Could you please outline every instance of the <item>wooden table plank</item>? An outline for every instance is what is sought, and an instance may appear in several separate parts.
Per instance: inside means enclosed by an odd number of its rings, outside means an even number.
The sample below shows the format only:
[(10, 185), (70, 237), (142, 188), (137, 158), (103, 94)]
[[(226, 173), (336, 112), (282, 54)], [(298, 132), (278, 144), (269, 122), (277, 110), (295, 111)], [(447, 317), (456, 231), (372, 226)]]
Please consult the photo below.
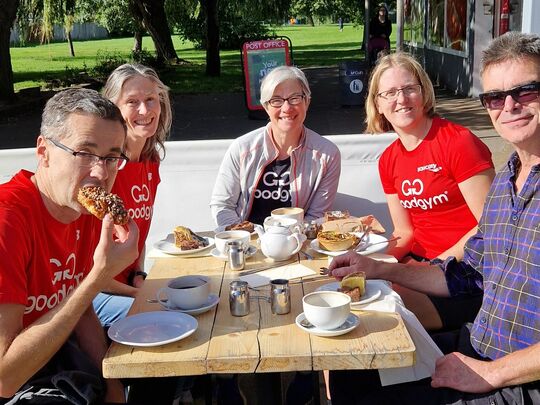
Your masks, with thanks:
[[(165, 376), (198, 375), (207, 373), (207, 358), (208, 346), (213, 326), (216, 308), (196, 316), (199, 325), (197, 330), (190, 336), (177, 342), (155, 347), (133, 347), (116, 343), (112, 344), (103, 362), (103, 374), (105, 378), (127, 378)], [(158, 289), (166, 285), (169, 279), (185, 274), (200, 274), (208, 276), (210, 280), (211, 293), (220, 295), (224, 268), (224, 262), (210, 257), (199, 258), (157, 259), (149, 275), (130, 310), (129, 314), (162, 310), (160, 304), (147, 302), (147, 299), (154, 299)]]
[[(270, 261), (259, 250), (255, 255), (246, 260), (246, 265), (244, 271), (231, 271), (227, 264), (224, 275), (219, 307), (217, 312), (211, 341), (209, 347), (207, 360), (209, 373), (228, 373), (233, 372), (244, 373), (258, 371), (258, 366), (261, 358), (259, 337), (261, 325), (261, 312), (258, 300), (250, 300), (250, 315), (242, 317), (231, 316), (228, 302), (230, 281), (239, 279), (240, 275), (255, 269), (275, 267), (288, 262), (278, 263)], [(263, 294), (256, 291), (250, 290), (251, 297)], [(260, 305), (268, 304), (261, 300)]]
[[(297, 315), (302, 312), (302, 301), (303, 291), (301, 283), (297, 282), (291, 282), (291, 310), (290, 314), (278, 315), (272, 313), (270, 303), (263, 301), (259, 301), (261, 316), (261, 328), (259, 334), (259, 340), (261, 355), (261, 361), (256, 372), (267, 372), (303, 370), (312, 370), (312, 365), (310, 343), (308, 334), (304, 333), (296, 326), (295, 321)], [(269, 296), (270, 292), (270, 286), (265, 287), (265, 294)]]

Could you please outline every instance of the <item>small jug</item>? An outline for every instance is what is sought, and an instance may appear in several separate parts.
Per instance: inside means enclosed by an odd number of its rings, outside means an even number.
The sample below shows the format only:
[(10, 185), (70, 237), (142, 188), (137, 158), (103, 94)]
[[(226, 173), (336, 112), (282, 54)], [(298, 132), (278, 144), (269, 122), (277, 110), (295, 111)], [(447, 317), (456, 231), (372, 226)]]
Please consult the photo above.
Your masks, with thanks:
[(249, 294), (248, 283), (244, 281), (237, 280), (230, 283), (229, 302), (231, 315), (240, 317), (248, 315), (250, 311), (250, 299)]
[(291, 309), (290, 294), (290, 288), (288, 280), (284, 279), (275, 279), (271, 281), (271, 288), (270, 293), (271, 307), (272, 313), (280, 315), (289, 313)]

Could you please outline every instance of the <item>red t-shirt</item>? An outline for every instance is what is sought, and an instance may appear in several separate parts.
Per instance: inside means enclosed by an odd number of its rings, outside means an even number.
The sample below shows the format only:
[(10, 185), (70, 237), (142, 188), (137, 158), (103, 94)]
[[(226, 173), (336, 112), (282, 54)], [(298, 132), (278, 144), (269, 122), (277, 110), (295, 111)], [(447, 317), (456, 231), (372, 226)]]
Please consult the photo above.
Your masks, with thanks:
[(379, 161), (379, 171), (383, 189), (386, 194), (397, 194), (401, 205), (408, 210), (414, 229), (414, 239), (411, 251), (417, 255), (431, 259), (453, 246), (465, 233), (478, 224), (459, 189), (458, 184), (487, 169), (492, 168), (491, 153), (485, 144), (467, 129), (435, 116), (429, 133), (414, 151), (407, 151), (399, 139), (392, 143), (383, 153)]
[(140, 255), (144, 250), (146, 240), (152, 220), (153, 210), (158, 184), (160, 183), (159, 168), (160, 162), (142, 161), (144, 162), (129, 162), (117, 175), (112, 191), (121, 197), (131, 218), (133, 218), (139, 229), (139, 246), (138, 244), (139, 257), (129, 266), (122, 272), (115, 279), (127, 285), (129, 275), (137, 266)]
[(29, 325), (59, 304), (76, 287), (92, 268), (94, 250), (100, 236), (101, 222), (91, 215), (82, 215), (76, 220), (68, 224), (63, 224), (52, 217), (46, 208), (39, 192), (30, 179), (33, 174), (23, 170), (18, 173), (7, 183), (0, 185), (0, 262), (0, 303), (13, 303), (26, 305), (23, 320), (24, 327)]

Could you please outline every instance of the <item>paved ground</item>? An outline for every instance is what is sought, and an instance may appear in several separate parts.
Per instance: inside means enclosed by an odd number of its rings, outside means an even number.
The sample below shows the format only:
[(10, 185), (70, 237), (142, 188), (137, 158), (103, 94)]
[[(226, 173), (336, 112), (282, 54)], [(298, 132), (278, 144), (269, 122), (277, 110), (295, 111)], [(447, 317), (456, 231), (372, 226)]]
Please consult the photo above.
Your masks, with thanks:
[[(250, 119), (243, 93), (226, 93), (222, 94), (187, 95), (173, 95), (174, 120), (170, 140), (225, 139), (235, 138), (251, 130), (264, 125), (266, 119)], [(342, 106), (338, 67), (334, 68), (311, 68), (305, 69), (312, 91), (312, 100), (306, 121), (307, 126), (323, 135), (342, 134), (358, 134), (364, 132), (364, 111), (362, 106)], [(468, 127), (488, 145), (494, 154), (494, 160), (497, 168), (505, 161), (510, 152), (511, 148), (496, 135), (487, 114), (477, 99), (464, 98), (450, 94), (442, 89), (437, 89), (437, 111), (444, 117)], [(36, 102), (18, 107), (16, 115), (11, 115), (0, 109), (0, 149), (33, 147), (39, 130), (40, 115), (43, 103)]]

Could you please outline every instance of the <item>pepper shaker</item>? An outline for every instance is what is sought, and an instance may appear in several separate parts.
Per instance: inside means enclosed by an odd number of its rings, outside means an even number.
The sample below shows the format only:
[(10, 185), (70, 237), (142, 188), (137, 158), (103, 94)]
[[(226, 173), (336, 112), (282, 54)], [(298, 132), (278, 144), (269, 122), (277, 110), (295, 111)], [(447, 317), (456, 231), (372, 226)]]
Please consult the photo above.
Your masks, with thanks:
[(227, 243), (228, 253), (228, 258), (229, 268), (234, 271), (242, 270), (245, 266), (245, 255), (240, 242), (236, 241), (232, 241)]

